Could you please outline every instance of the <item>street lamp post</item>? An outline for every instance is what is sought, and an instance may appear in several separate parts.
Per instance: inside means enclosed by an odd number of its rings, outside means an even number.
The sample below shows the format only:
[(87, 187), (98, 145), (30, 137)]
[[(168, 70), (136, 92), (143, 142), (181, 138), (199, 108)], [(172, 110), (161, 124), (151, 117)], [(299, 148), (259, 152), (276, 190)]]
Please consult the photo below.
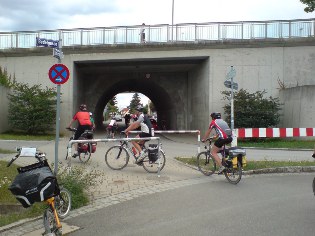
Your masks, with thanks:
[(174, 18), (174, 0), (172, 0), (172, 42), (173, 40), (173, 32)]

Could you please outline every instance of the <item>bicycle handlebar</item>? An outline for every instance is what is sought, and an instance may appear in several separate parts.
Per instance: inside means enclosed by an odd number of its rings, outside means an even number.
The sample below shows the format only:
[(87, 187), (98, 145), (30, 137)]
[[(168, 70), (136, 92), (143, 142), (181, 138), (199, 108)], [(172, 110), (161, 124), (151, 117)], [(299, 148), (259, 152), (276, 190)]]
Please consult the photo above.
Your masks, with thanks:
[(66, 127), (67, 130), (75, 132), (77, 129), (75, 128), (70, 127)]
[(203, 141), (203, 142), (207, 142), (207, 141), (211, 142), (214, 138), (216, 136), (212, 136), (210, 137)]
[[(16, 149), (18, 152), (9, 162), (7, 165), (7, 167), (10, 167), (14, 161), (20, 157), (21, 152), (22, 148), (21, 147), (17, 147)], [(46, 159), (46, 154), (44, 152), (36, 151), (35, 156), (34, 156), (38, 161), (42, 161)]]
[(19, 154), (18, 154), (14, 157), (13, 157), (7, 165), (7, 167), (10, 167), (15, 160), (19, 157)]

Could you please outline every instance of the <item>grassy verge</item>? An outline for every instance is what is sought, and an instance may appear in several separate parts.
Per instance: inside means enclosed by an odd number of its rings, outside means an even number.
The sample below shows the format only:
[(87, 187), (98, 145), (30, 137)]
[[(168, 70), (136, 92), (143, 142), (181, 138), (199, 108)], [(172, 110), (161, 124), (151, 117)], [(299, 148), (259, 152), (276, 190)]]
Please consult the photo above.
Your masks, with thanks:
[(30, 140), (34, 141), (47, 140), (54, 140), (55, 138), (55, 134), (50, 134), (34, 135), (30, 135), (23, 133), (16, 133), (10, 132), (0, 133), (0, 140)]
[[(248, 161), (247, 159), (247, 164), (245, 168), (244, 166), (244, 171), (261, 169), (270, 168), (282, 167), (295, 166), (315, 166), (315, 160), (313, 161), (271, 161), (267, 160), (259, 161)], [(177, 160), (186, 164), (192, 165), (197, 167), (196, 158), (186, 157), (188, 158), (182, 157), (176, 157)]]
[[(32, 206), (28, 208), (24, 209), (8, 189), (17, 174), (17, 166), (13, 164), (8, 169), (6, 166), (8, 162), (0, 161), (0, 208), (1, 210), (1, 205), (10, 205), (15, 204), (20, 206), (20, 212), (13, 212), (6, 214), (0, 214), (0, 227), (23, 219), (36, 217), (42, 215), (46, 206), (44, 203), (36, 203)], [(101, 179), (102, 173), (92, 170), (87, 173), (82, 166), (78, 167), (73, 167), (70, 174), (65, 167), (60, 166), (58, 174), (58, 182), (66, 188), (71, 192), (72, 204), (72, 209), (78, 208), (88, 204), (89, 200), (88, 192), (86, 190), (97, 185)]]
[(247, 147), (268, 148), (279, 148), (298, 149), (314, 149), (315, 141), (315, 140), (306, 140), (290, 139), (270, 138), (249, 138), (247, 139), (238, 139), (238, 143), (237, 141), (238, 146)]

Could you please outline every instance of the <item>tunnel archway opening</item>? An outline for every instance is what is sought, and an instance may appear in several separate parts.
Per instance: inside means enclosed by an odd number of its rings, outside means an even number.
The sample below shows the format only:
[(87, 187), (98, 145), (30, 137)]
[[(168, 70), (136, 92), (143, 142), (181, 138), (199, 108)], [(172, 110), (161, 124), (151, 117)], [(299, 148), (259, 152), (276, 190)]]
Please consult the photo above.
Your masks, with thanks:
[(97, 130), (104, 130), (103, 121), (103, 112), (106, 105), (114, 96), (120, 93), (128, 92), (135, 93), (141, 93), (150, 99), (150, 100), (154, 105), (156, 109), (158, 123), (164, 119), (167, 127), (170, 127), (172, 123), (174, 106), (170, 97), (168, 93), (161, 87), (157, 84), (151, 81), (128, 80), (124, 80), (116, 83), (111, 86), (103, 92), (102, 96), (97, 101), (94, 112), (95, 116), (95, 121)]

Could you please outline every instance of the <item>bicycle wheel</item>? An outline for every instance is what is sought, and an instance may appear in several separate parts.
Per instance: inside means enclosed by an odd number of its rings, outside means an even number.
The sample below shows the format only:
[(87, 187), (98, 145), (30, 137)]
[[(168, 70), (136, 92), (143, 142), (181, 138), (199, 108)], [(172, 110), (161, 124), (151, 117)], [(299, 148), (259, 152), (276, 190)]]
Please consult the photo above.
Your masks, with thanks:
[(114, 146), (110, 148), (109, 148), (105, 155), (105, 161), (108, 167), (114, 170), (120, 170), (127, 166), (129, 159), (129, 155), (126, 149), (126, 148), (119, 146)]
[(143, 167), (147, 172), (152, 173), (158, 173), (159, 164), (160, 162), (160, 171), (164, 168), (166, 161), (165, 155), (163, 150), (160, 150), (160, 156), (158, 160), (154, 162), (152, 162), (150, 161), (148, 156), (147, 154), (142, 163)]
[(88, 150), (84, 152), (80, 152), (79, 155), (79, 160), (83, 163), (87, 163), (89, 160), (91, 155), (92, 147), (91, 143), (88, 143)]
[(52, 211), (50, 208), (47, 208), (44, 213), (43, 218), (44, 229), (45, 229), (44, 235), (48, 234), (52, 234), (57, 236), (61, 236), (62, 234), (62, 228), (59, 228), (58, 229), (56, 220)]
[(71, 209), (71, 193), (66, 189), (62, 187), (61, 187), (59, 195), (55, 197), (55, 207), (57, 211), (59, 218), (63, 219), (64, 218), (68, 215)]
[(233, 166), (225, 168), (224, 174), (226, 178), (229, 182), (233, 184), (237, 184), (241, 179), (242, 175), (242, 167), (240, 162), (238, 160), (237, 165), (236, 169), (235, 167), (234, 169)]
[(204, 175), (208, 176), (212, 175), (215, 172), (216, 168), (216, 164), (214, 159), (210, 156), (210, 153), (206, 152), (202, 152), (198, 154), (197, 159), (197, 164), (199, 171), (201, 171)]

